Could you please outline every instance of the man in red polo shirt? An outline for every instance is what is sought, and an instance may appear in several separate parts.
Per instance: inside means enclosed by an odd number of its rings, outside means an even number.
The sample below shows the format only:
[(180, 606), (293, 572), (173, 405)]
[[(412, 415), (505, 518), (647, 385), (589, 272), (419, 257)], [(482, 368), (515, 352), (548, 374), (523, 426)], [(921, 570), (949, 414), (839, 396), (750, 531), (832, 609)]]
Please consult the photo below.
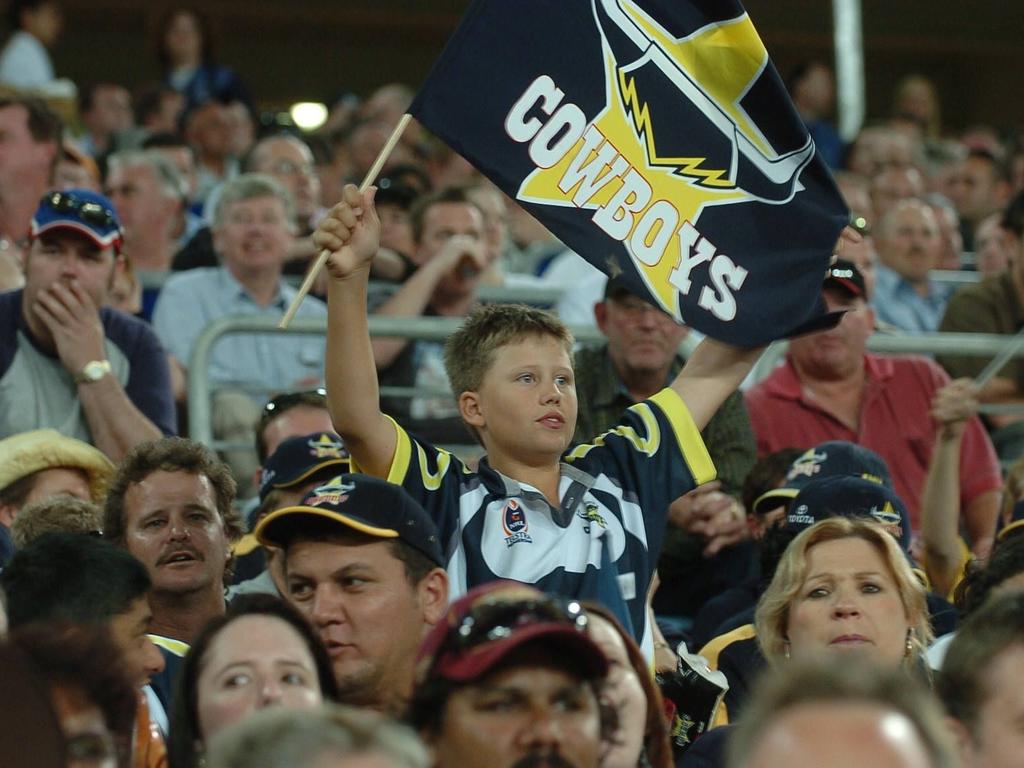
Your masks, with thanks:
[(840, 324), (831, 330), (792, 340), (784, 364), (746, 393), (746, 402), (761, 456), (789, 447), (807, 448), (828, 440), (847, 440), (875, 450), (888, 462), (897, 493), (908, 505), (914, 531), (920, 531), (922, 499), (932, 457), (959, 465), (960, 514), (975, 554), (986, 555), (993, 539), (1002, 481), (998, 461), (986, 432), (976, 416), (968, 420), (961, 434), (949, 435), (931, 416), (932, 401), (951, 380), (933, 361), (919, 357), (878, 356), (866, 353), (866, 343), (874, 328), (874, 313), (865, 301), (863, 277), (851, 262), (840, 261), (834, 266), (824, 287), (824, 296), (830, 311), (849, 310)]

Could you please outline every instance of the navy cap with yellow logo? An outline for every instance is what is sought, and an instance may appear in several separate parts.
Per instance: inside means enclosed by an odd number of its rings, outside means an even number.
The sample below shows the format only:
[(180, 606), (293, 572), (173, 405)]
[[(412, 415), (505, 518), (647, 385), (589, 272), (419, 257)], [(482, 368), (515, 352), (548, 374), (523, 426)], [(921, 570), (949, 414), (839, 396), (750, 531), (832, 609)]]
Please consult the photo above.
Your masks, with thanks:
[(808, 483), (824, 477), (843, 476), (858, 477), (876, 482), (891, 488), (893, 484), (886, 462), (879, 454), (863, 446), (847, 441), (835, 440), (822, 443), (800, 455), (791, 465), (781, 486), (766, 492), (756, 499), (753, 510), (756, 514), (763, 514), (780, 505), (788, 505)]
[(303, 537), (303, 527), (309, 529), (312, 522), (321, 531), (324, 523), (334, 523), (344, 532), (355, 532), (382, 539), (399, 539), (428, 558), (439, 567), (444, 567), (444, 558), (436, 525), (423, 508), (400, 486), (364, 474), (342, 474), (311, 490), (298, 505), (280, 508), (265, 516), (256, 526), (255, 535), (261, 545), (286, 548), (295, 540)]
[(291, 487), (318, 478), (325, 478), (351, 471), (351, 458), (340, 436), (332, 432), (318, 432), (284, 440), (266, 460), (260, 478), (259, 496), (261, 503), (272, 490)]
[(816, 479), (805, 485), (795, 497), (786, 515), (784, 526), (787, 531), (797, 534), (822, 520), (833, 517), (862, 517), (875, 521), (895, 538), (904, 552), (909, 552), (911, 541), (911, 530), (909, 514), (905, 505), (892, 489), (875, 481), (853, 476), (834, 476)]

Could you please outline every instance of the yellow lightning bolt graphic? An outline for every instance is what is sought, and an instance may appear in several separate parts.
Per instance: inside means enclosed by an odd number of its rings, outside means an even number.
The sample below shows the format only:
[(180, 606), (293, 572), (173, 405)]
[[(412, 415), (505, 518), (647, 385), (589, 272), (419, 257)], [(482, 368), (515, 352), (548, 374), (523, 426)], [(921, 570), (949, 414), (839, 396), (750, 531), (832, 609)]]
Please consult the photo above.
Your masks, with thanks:
[(702, 185), (727, 189), (733, 186), (724, 169), (707, 169), (699, 167), (707, 160), (703, 157), (680, 157), (662, 156), (658, 154), (650, 119), (648, 105), (639, 98), (636, 90), (635, 79), (629, 77), (627, 73), (619, 70), (619, 83), (621, 90), (621, 97), (627, 112), (632, 118), (637, 134), (644, 139), (649, 163), (653, 166), (671, 167), (679, 175), (692, 178)]
[[(669, 157), (660, 155), (650, 119), (650, 106), (639, 97), (634, 79), (622, 70), (608, 49), (604, 54), (607, 106), (590, 124), (600, 132), (602, 141), (614, 146), (616, 159), (624, 158), (652, 188), (651, 203), (668, 200), (679, 213), (679, 222), (696, 223), (704, 206), (749, 201), (749, 194), (736, 188), (724, 169), (704, 169), (705, 157)], [(674, 39), (636, 8), (630, 17), (698, 83), (755, 145), (771, 155), (772, 149), (739, 105), (742, 96), (759, 75), (767, 60), (767, 53), (747, 16), (699, 30), (685, 39)], [(585, 152), (585, 139), (580, 139), (561, 161), (549, 168), (536, 170), (524, 180), (517, 195), (519, 200), (548, 205), (594, 209), (605, 206), (622, 186), (622, 175), (614, 174), (615, 162), (603, 163), (589, 177), (591, 183), (585, 188), (579, 178), (581, 167), (598, 164), (595, 146)], [(679, 316), (679, 293), (668, 279), (680, 256), (680, 236), (674, 231), (656, 264), (633, 262), (651, 293), (668, 313)], [(649, 246), (660, 233), (652, 230), (645, 243)], [(640, 210), (635, 216), (633, 229), (644, 213)]]

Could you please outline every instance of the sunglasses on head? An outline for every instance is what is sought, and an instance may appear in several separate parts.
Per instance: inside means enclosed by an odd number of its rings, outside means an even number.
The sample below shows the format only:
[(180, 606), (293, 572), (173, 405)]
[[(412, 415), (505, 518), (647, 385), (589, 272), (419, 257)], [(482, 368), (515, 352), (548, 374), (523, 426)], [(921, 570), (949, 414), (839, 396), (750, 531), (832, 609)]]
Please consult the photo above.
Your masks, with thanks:
[(485, 643), (498, 641), (510, 637), (517, 629), (536, 624), (564, 624), (580, 632), (586, 632), (589, 622), (587, 614), (578, 601), (550, 598), (510, 601), (486, 600), (475, 606), (456, 624), (450, 629), (447, 646), (465, 650)]
[(318, 404), (326, 406), (326, 389), (321, 387), (316, 389), (281, 393), (271, 398), (264, 407), (262, 414), (262, 419), (266, 419), (276, 414), (284, 412), (297, 405), (304, 404)]
[(44, 197), (43, 202), (49, 209), (62, 214), (73, 214), (83, 222), (94, 226), (108, 228), (118, 228), (117, 222), (112, 212), (100, 204), (82, 199), (70, 193), (55, 190)]

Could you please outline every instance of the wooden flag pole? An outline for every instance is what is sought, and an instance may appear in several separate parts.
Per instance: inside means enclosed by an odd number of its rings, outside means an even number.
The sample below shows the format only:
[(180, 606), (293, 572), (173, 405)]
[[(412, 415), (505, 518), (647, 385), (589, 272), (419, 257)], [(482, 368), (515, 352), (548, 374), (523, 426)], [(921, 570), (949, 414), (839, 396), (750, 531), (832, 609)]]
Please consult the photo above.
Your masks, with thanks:
[[(404, 114), (396, 126), (371, 167), (367, 173), (359, 188), (360, 193), (364, 193), (375, 181), (382, 167), (395, 147), (411, 118), (411, 114)], [(290, 324), (303, 300), (308, 293), (315, 279), (325, 264), (330, 252), (326, 249), (319, 254), (318, 259), (308, 272), (296, 295), (279, 323), (279, 328), (286, 329)]]

